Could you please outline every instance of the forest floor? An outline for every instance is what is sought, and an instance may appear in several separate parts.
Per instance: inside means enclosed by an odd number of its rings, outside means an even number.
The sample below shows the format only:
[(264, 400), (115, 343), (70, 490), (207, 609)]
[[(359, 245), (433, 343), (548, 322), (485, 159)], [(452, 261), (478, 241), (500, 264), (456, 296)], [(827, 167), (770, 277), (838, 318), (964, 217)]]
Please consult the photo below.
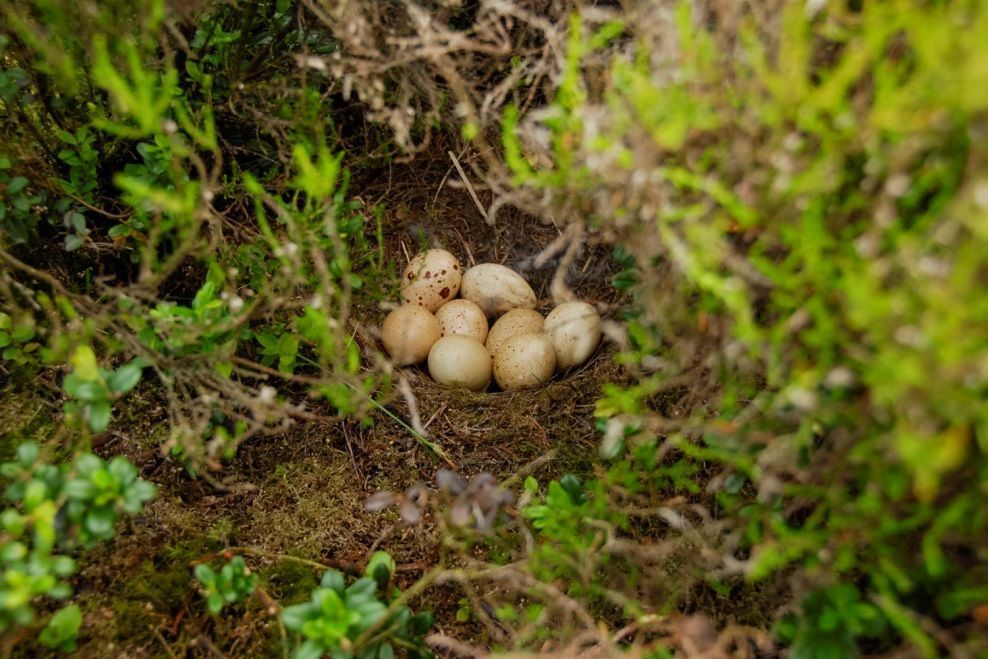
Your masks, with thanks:
[[(111, 429), (93, 439), (94, 450), (105, 456), (124, 454), (159, 488), (159, 496), (110, 543), (83, 555), (74, 596), (86, 612), (76, 656), (281, 656), (282, 648), (280, 627), (256, 598), (242, 605), (243, 616), (212, 617), (206, 613), (192, 576), (192, 564), (231, 547), (249, 548), (248, 561), (266, 592), (284, 605), (305, 601), (321, 575), (316, 567), (277, 558), (283, 554), (351, 571), (359, 569), (374, 548), (389, 551), (398, 563), (399, 585), (407, 585), (436, 563), (440, 546), (433, 519), (406, 528), (393, 512), (373, 513), (363, 510), (366, 497), (380, 490), (402, 491), (419, 480), (434, 488), (436, 470), (446, 467), (468, 477), (488, 471), (501, 481), (529, 465), (540, 480), (567, 473), (592, 474), (599, 437), (592, 414), (603, 383), (624, 380), (611, 358), (613, 347), (605, 343), (587, 365), (538, 389), (509, 393), (474, 393), (449, 390), (433, 382), (420, 367), (404, 369), (429, 437), (445, 451), (448, 462), (427, 450), (402, 425), (410, 419), (406, 402), (397, 394), (385, 408), (395, 416), (377, 412), (370, 427), (355, 422), (298, 422), (284, 435), (249, 439), (211, 483), (189, 475), (180, 462), (162, 455), (160, 447), (167, 432), (167, 418), (152, 386), (145, 383), (118, 406)], [(493, 227), (486, 223), (466, 191), (449, 183), (458, 179), (448, 159), (422, 157), (352, 188), (353, 194), (384, 209), (385, 251), (399, 272), (424, 239), (455, 252), (466, 265), (492, 261), (515, 267), (530, 280), (546, 312), (556, 261), (534, 272), (531, 259), (561, 234), (558, 229), (504, 208)], [(0, 406), (3, 453), (11, 453), (19, 438), (43, 435), (60, 413), (57, 399), (8, 384)], [(615, 268), (608, 249), (590, 246), (569, 267), (568, 284), (578, 296), (614, 314), (620, 298), (610, 284)], [(456, 618), (463, 593), (454, 586), (430, 588), (415, 606), (434, 611), (438, 632), (483, 642), (483, 626)], [(377, 326), (385, 312), (365, 306), (353, 314), (361, 324)], [(325, 403), (310, 400), (313, 412), (332, 415)], [(41, 648), (22, 642), (17, 653), (37, 654)]]

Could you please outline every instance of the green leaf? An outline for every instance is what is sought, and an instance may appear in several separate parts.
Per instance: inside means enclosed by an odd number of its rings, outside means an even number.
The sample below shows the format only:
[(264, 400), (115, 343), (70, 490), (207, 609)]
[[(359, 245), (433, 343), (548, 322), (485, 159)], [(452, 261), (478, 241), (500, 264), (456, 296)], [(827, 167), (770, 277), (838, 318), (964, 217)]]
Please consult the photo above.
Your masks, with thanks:
[(369, 577), (373, 578), (383, 593), (385, 591), (390, 580), (396, 569), (396, 564), (392, 557), (386, 551), (376, 551), (371, 557), (365, 569), (364, 574)]
[(70, 252), (77, 250), (85, 243), (85, 236), (78, 234), (67, 234), (64, 239), (64, 247), (65, 251)]
[(218, 614), (221, 612), (224, 605), (224, 599), (221, 594), (214, 592), (207, 597), (207, 607), (210, 613), (214, 614)]
[(35, 329), (30, 325), (24, 323), (13, 328), (11, 332), (11, 336), (15, 342), (22, 343), (30, 340), (36, 336)]
[(204, 563), (195, 566), (194, 571), (195, 576), (203, 585), (208, 587), (215, 584), (216, 576), (214, 572), (210, 566)]
[(138, 472), (137, 468), (128, 460), (120, 456), (116, 456), (108, 464), (107, 469), (117, 480), (120, 485), (128, 485), (136, 479)]
[(94, 537), (98, 539), (105, 539), (112, 537), (116, 516), (112, 509), (108, 508), (96, 508), (88, 512), (85, 518), (85, 529)]
[(80, 378), (74, 373), (67, 375), (63, 383), (63, 387), (68, 395), (83, 401), (89, 402), (105, 400), (106, 396), (106, 392), (101, 381), (87, 381)]
[(143, 369), (146, 365), (146, 361), (140, 358), (136, 358), (114, 371), (107, 379), (107, 384), (113, 392), (120, 394), (128, 392), (135, 387), (140, 380), (142, 375)]
[(67, 556), (57, 556), (53, 558), (52, 565), (52, 572), (61, 577), (68, 577), (75, 573), (76, 569), (76, 564), (75, 560)]
[(76, 232), (76, 233), (84, 235), (88, 233), (87, 229), (85, 216), (75, 210), (68, 215), (68, 219), (71, 226)]
[(324, 649), (320, 644), (313, 640), (308, 640), (297, 648), (293, 654), (293, 659), (320, 659), (324, 653)]
[(281, 335), (278, 341), (277, 347), (279, 355), (283, 357), (293, 357), (297, 354), (299, 345), (299, 338), (295, 335), (287, 333)]
[(321, 585), (332, 590), (341, 596), (345, 593), (345, 583), (343, 574), (336, 570), (329, 570), (322, 576)]
[(18, 462), (23, 466), (28, 467), (32, 466), (37, 461), (40, 449), (37, 443), (28, 441), (20, 444), (17, 449), (16, 453)]
[(300, 631), (303, 626), (312, 616), (313, 608), (310, 603), (304, 603), (287, 607), (283, 610), (281, 616), (283, 624), (289, 629), (296, 631)]
[(47, 647), (64, 651), (73, 651), (76, 646), (76, 640), (82, 621), (81, 610), (78, 605), (71, 605), (61, 609), (54, 614), (39, 636), (39, 640)]
[(129, 225), (125, 224), (119, 224), (110, 228), (108, 232), (109, 237), (113, 238), (122, 237), (126, 237), (132, 234), (132, 229)]
[(83, 381), (99, 381), (101, 378), (98, 365), (95, 354), (90, 346), (83, 345), (76, 348), (71, 360), (74, 374)]
[(7, 184), (7, 194), (14, 195), (24, 189), (28, 182), (28, 180), (21, 176), (14, 176)]
[(67, 497), (72, 500), (78, 500), (83, 501), (88, 500), (94, 497), (96, 493), (96, 489), (94, 485), (87, 480), (79, 479), (74, 479), (67, 482), (65, 486), (64, 491)]
[(111, 407), (108, 401), (103, 400), (101, 401), (94, 401), (87, 406), (89, 413), (88, 422), (91, 429), (96, 432), (102, 432), (108, 427), (111, 415)]
[(415, 636), (420, 636), (425, 635), (433, 625), (433, 617), (431, 612), (425, 611), (412, 616), (409, 622), (409, 628)]

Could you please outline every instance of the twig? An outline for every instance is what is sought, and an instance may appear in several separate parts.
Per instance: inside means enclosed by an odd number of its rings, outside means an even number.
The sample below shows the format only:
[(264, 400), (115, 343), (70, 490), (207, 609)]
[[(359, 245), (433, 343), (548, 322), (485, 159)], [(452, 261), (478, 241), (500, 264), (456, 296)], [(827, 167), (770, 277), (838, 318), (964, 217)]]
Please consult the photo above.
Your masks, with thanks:
[(168, 656), (172, 659), (177, 659), (176, 655), (167, 642), (163, 637), (157, 627), (151, 627), (151, 631), (156, 638), (161, 644), (165, 650)]
[(398, 381), (398, 390), (403, 396), (408, 407), (411, 425), (407, 424), (391, 411), (371, 399), (372, 404), (377, 406), (381, 411), (390, 416), (413, 434), (417, 441), (425, 446), (447, 462), (451, 466), (456, 466), (442, 447), (431, 440), (426, 430), (422, 425), (416, 400), (407, 379), (404, 375), (400, 375)]
[(485, 221), (489, 225), (494, 225), (480, 201), (470, 181), (462, 168), (456, 155), (450, 150), (448, 154), (465, 184), (470, 195)]

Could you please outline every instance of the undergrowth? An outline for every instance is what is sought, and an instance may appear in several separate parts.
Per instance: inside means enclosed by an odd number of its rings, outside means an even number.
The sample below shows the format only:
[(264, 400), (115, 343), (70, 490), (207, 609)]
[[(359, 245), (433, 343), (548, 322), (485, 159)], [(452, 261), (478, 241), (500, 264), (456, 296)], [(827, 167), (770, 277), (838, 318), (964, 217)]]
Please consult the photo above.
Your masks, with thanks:
[[(113, 605), (125, 613), (143, 599), (174, 617), (159, 625), (149, 613), (122, 635), (173, 634), (186, 615), (201, 621), (194, 647), (252, 648), (302, 657), (479, 654), (495, 650), (626, 653), (633, 656), (855, 656), (863, 653), (973, 656), (986, 650), (988, 521), (983, 502), (988, 481), (988, 361), (986, 112), (988, 108), (988, 10), (976, 0), (927, 3), (659, 2), (613, 7), (579, 3), (338, 3), (325, 0), (70, 3), (63, 0), (13, 0), (0, 6), (0, 367), (10, 398), (36, 392), (52, 422), (25, 424), (4, 445), (8, 506), (0, 517), (0, 624), (7, 647), (72, 649), (95, 616), (82, 597), (65, 606), (80, 551), (113, 538), (121, 513), (136, 515), (156, 491), (131, 462), (147, 446), (125, 432), (144, 409), (159, 459), (181, 468), (168, 485), (229, 492), (240, 449), (311, 423), (351, 449), (349, 432), (385, 425), (412, 437), (438, 469), (435, 480), (372, 496), (367, 510), (383, 510), (389, 534), (418, 532), (431, 549), (406, 571), (385, 552), (368, 552), (348, 570), (323, 558), (236, 544), (236, 528), (174, 542)], [(612, 361), (593, 412), (579, 411), (597, 431), (598, 455), (579, 455), (580, 476), (553, 469), (552, 453), (516, 474), (462, 474), (414, 412), (415, 392), (379, 351), (373, 322), (394, 297), (399, 232), (412, 230), (359, 191), (435, 154), (452, 159), (486, 226), (496, 232), (511, 209), (532, 226), (554, 225), (557, 237), (506, 260), (558, 268), (544, 290), (554, 303), (574, 297), (572, 280), (603, 251), (617, 303), (606, 308)], [(437, 590), (454, 593), (452, 620), (468, 639), (435, 630), (416, 600)], [(454, 241), (459, 229), (415, 217), (416, 241)], [(537, 417), (545, 401), (532, 392), (518, 399)], [(471, 406), (470, 396), (449, 396), (444, 406)]]

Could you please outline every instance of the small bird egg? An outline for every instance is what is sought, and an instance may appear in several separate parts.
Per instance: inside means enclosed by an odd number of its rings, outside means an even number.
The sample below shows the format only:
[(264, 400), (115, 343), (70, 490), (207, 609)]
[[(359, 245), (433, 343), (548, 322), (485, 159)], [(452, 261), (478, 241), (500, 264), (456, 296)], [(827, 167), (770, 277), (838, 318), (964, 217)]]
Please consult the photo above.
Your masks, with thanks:
[(601, 319), (595, 308), (586, 302), (576, 301), (560, 304), (547, 315), (542, 329), (551, 342), (555, 350), (557, 359), (557, 367), (562, 370), (581, 365), (586, 362), (596, 349), (600, 342), (602, 334)]
[(404, 366), (421, 362), (427, 357), (432, 346), (442, 336), (439, 322), (434, 315), (423, 307), (412, 305), (406, 305), (397, 308), (390, 312), (385, 319), (381, 331), (381, 339), (387, 352), (397, 366)]
[(556, 363), (555, 350), (547, 337), (538, 333), (518, 334), (506, 341), (494, 356), (493, 373), (497, 384), (506, 391), (536, 386), (546, 383), (554, 374)]
[(443, 336), (458, 335), (468, 336), (483, 343), (488, 334), (488, 326), (486, 316), (479, 306), (469, 300), (457, 299), (444, 304), (435, 314), (440, 323)]
[(451, 335), (440, 338), (432, 347), (428, 356), (428, 366), (430, 374), (434, 380), (446, 386), (464, 388), (474, 391), (481, 391), (487, 388), (491, 380), (492, 368), (491, 359), (485, 347), (477, 340), (469, 336), (459, 335)]
[(416, 305), (426, 308), (429, 312), (434, 312), (447, 302), (455, 298), (460, 288), (462, 274), (459, 260), (452, 253), (439, 249), (430, 249), (413, 257), (403, 272), (401, 283), (401, 299), (403, 304)]
[(495, 317), (515, 308), (523, 308), (534, 309), (537, 305), (537, 298), (532, 288), (520, 274), (503, 265), (492, 263), (477, 264), (465, 272), (462, 278), (460, 291), (463, 298), (473, 301), (480, 306), (488, 317)]
[(516, 335), (528, 333), (537, 333), (541, 332), (544, 320), (541, 314), (532, 309), (511, 309), (499, 318), (491, 328), (487, 336), (486, 346), (492, 357), (506, 341)]

